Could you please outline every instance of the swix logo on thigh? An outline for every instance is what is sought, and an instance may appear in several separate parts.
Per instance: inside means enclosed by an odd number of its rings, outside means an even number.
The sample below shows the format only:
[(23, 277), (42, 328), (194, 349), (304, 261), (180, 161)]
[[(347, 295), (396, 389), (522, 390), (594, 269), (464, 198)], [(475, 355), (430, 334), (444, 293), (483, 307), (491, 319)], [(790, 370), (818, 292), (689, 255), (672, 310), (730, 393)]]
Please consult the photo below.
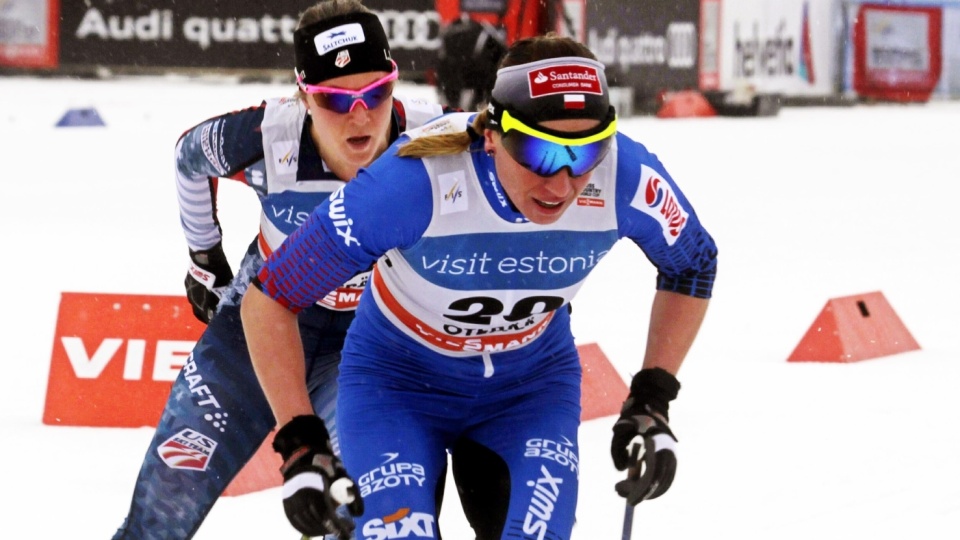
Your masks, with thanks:
[(365, 524), (362, 531), (364, 540), (389, 540), (403, 538), (435, 538), (435, 518), (430, 514), (418, 512), (411, 512), (409, 508), (402, 508), (392, 514), (381, 518), (375, 518)]
[(402, 486), (412, 486), (423, 487), (425, 479), (425, 471), (422, 464), (406, 462), (398, 460), (399, 453), (386, 453), (386, 459), (382, 465), (364, 474), (357, 479), (361, 489), (361, 496), (365, 497), (373, 493), (387, 489)]
[(543, 540), (549, 528), (548, 524), (553, 516), (555, 505), (559, 498), (560, 492), (560, 486), (563, 482), (562, 478), (554, 477), (544, 465), (540, 467), (541, 476), (534, 481), (529, 481), (525, 484), (532, 489), (532, 493), (528, 510), (525, 516), (522, 529), (525, 534), (536, 536), (537, 540)]
[(168, 439), (158, 447), (158, 453), (163, 461), (171, 468), (201, 471), (205, 471), (218, 444), (215, 440), (187, 427)]

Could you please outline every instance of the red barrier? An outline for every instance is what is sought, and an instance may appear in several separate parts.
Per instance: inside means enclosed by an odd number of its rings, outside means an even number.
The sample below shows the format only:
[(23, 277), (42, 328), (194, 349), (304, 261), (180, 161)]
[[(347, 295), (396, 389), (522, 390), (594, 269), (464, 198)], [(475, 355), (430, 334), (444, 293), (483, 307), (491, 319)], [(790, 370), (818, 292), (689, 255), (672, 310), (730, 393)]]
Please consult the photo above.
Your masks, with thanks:
[(788, 359), (789, 362), (852, 362), (921, 349), (880, 291), (837, 298), (829, 300)]

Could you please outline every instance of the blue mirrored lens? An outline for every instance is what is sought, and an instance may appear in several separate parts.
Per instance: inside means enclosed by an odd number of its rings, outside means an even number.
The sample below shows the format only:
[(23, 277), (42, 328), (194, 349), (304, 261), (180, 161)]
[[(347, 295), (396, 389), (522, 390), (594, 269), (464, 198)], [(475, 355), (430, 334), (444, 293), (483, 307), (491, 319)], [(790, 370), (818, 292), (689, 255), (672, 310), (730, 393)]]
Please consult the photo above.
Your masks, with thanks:
[(350, 111), (356, 101), (361, 100), (368, 110), (376, 108), (389, 98), (392, 94), (393, 84), (384, 84), (365, 93), (358, 94), (322, 93), (314, 94), (317, 96), (319, 105), (324, 108), (340, 114), (344, 114)]
[(502, 144), (512, 158), (524, 167), (541, 176), (547, 177), (555, 175), (563, 168), (568, 168), (570, 175), (575, 177), (585, 174), (595, 168), (605, 156), (612, 142), (612, 136), (589, 144), (577, 146), (560, 144), (548, 141), (517, 131), (512, 130), (502, 137)]

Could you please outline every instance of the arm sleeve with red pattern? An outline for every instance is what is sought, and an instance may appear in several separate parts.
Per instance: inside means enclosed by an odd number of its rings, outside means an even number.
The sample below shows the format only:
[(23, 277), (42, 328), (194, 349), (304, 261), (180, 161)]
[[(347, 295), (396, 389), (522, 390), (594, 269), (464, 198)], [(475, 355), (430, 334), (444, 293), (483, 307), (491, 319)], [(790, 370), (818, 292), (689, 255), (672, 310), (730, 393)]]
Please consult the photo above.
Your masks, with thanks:
[(297, 312), (312, 305), (358, 272), (369, 268), (373, 261), (356, 261), (338, 248), (336, 232), (326, 230), (331, 225), (314, 212), (307, 221), (290, 236), (266, 261), (254, 282), (260, 290), (292, 311)]

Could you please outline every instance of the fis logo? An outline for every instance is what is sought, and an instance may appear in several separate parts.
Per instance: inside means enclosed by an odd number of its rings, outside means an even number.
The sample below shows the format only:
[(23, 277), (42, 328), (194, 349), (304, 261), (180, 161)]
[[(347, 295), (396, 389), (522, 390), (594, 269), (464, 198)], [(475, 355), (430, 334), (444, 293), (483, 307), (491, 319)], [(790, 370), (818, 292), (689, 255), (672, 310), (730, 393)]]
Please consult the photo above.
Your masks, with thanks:
[(299, 142), (290, 140), (273, 142), (271, 146), (273, 154), (274, 165), (275, 169), (278, 174), (295, 174), (297, 170), (299, 146)]
[(402, 508), (393, 514), (381, 518), (374, 518), (365, 524), (362, 531), (365, 540), (390, 540), (404, 538), (435, 538), (434, 531), (434, 517), (428, 513), (410, 512), (410, 508)]
[(157, 450), (162, 460), (171, 468), (201, 471), (205, 471), (218, 443), (214, 440), (194, 430), (186, 428), (165, 441)]
[(459, 184), (456, 184), (445, 194), (444, 199), (446, 201), (450, 201), (451, 204), (454, 204), (459, 197), (462, 197), (463, 193), (460, 188)]
[(352, 236), (352, 230), (353, 220), (347, 217), (344, 204), (343, 186), (329, 196), (330, 204), (328, 212), (328, 216), (336, 230), (337, 235), (342, 237), (345, 245), (349, 247), (352, 243), (359, 247), (362, 244)]
[(288, 167), (297, 162), (297, 156), (294, 155), (293, 149), (291, 149), (278, 160), (280, 165), (288, 166)]
[(465, 175), (463, 171), (456, 171), (439, 175), (438, 180), (442, 196), (440, 211), (441, 215), (464, 211), (468, 209), (467, 193), (461, 188), (465, 183)]

